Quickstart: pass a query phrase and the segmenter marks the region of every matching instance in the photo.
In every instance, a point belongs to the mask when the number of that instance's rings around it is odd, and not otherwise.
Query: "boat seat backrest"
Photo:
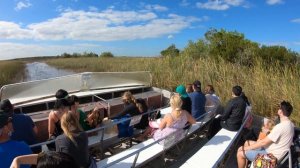
[[[122,152],[105,159],[98,162],[97,161],[97,166],[100,167],[113,167],[118,168],[116,167],[124,168],[135,167],[139,167],[145,164],[154,158],[160,155],[164,152],[180,142],[189,136],[193,134],[198,130],[202,128],[203,125],[210,121],[205,116],[201,121],[197,121],[195,125],[194,123],[188,130],[187,129],[183,137],[179,138],[177,138],[175,134],[170,134],[169,136],[165,137],[163,145],[158,143],[162,140],[158,140],[156,141],[152,138],[133,146],[130,148]],[[163,108],[162,111],[164,110]],[[209,114],[204,114],[207,115]],[[213,118],[212,116],[211,119]]]
[[[248,114],[245,118],[241,127],[238,131],[230,131],[223,128],[212,138],[199,150],[184,163],[181,167],[185,168],[192,167],[196,167],[200,166],[197,164],[201,163],[201,168],[207,168],[218,167],[218,165],[223,159],[225,155],[237,138],[239,134],[242,130],[245,123],[249,115]]]

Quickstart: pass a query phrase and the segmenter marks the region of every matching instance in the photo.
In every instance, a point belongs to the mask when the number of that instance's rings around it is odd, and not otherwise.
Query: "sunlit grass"
[[[19,82],[22,77],[22,75],[24,71],[24,63],[20,61],[0,61],[0,87],[6,84],[17,82]]]

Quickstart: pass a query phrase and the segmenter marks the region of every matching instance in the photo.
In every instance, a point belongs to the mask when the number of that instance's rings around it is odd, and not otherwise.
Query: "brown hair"
[[[186,87],[186,92],[189,93],[193,92],[192,84],[187,84]]]
[[[206,94],[213,94],[215,91],[213,86],[212,85],[208,85],[204,88],[206,89],[204,90]]]
[[[70,139],[71,139],[71,141],[75,143],[76,146],[76,143],[73,137],[73,134],[77,132],[82,131],[82,129],[80,125],[79,126],[79,122],[76,118],[71,112],[68,112],[64,114],[61,119],[61,126],[65,135]]]

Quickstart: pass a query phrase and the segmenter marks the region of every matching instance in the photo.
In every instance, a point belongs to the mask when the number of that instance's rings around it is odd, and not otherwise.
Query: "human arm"
[[[273,141],[267,137],[265,137],[265,138],[259,141],[255,141],[257,142],[252,144],[252,145],[244,147],[244,149],[245,151],[252,150],[264,147],[266,147],[273,143]]]
[[[18,156],[15,158],[14,159],[10,167],[11,168],[18,168],[22,165],[24,164],[29,165],[36,165],[37,163],[38,154],[29,154],[31,155],[26,155]]]
[[[162,119],[161,120],[161,121],[159,125],[159,129],[161,129],[161,130],[165,128],[167,124],[167,122],[169,115],[167,115]]]
[[[186,110],[185,113],[187,117],[187,121],[191,124],[195,124],[196,122],[195,118],[190,115],[190,112],[189,114]]]
[[[233,107],[234,106],[232,101],[230,100],[227,104],[226,106],[223,114],[221,114],[222,116],[221,115],[221,120],[223,120],[223,121],[228,119],[231,113],[232,113]]]
[[[55,120],[53,112],[50,112],[48,119],[48,130],[49,138],[54,134],[55,128]]]

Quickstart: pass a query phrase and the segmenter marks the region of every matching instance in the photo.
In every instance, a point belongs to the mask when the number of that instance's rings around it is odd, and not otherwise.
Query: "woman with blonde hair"
[[[155,131],[153,137],[155,140],[163,138],[175,132],[176,139],[178,139],[184,135],[184,128],[187,122],[191,123],[189,124],[193,124],[196,122],[194,118],[185,110],[182,110],[181,105],[182,107],[182,101],[179,94],[174,94],[170,99],[170,105],[172,110],[171,113],[165,115],[165,116],[161,121],[159,125],[159,129]]]
[[[90,157],[88,149],[88,137],[86,133],[84,132],[80,126],[79,122],[75,116],[70,112],[67,112],[62,116],[61,121],[61,126],[63,130],[64,133],[56,138],[55,143],[57,152],[63,152],[68,154],[73,157],[77,164],[81,167],[85,168],[89,167],[90,163]]]

